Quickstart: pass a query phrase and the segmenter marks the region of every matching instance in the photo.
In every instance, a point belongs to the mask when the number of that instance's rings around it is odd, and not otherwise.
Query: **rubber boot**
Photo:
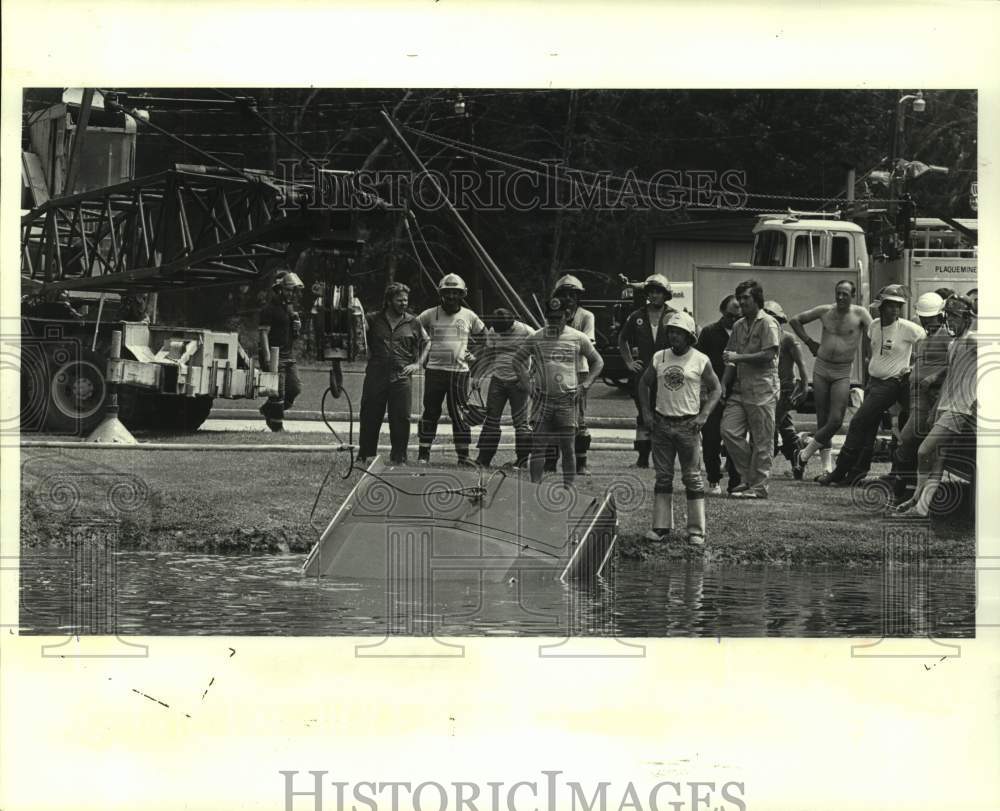
[[[654,493],[652,529],[645,535],[648,540],[667,540],[673,529],[672,493]]]
[[[638,452],[638,457],[636,463],[636,467],[641,468],[648,468],[650,459],[651,447],[651,440],[640,440],[635,442],[635,447]]]
[[[700,493],[697,497],[689,497],[687,500],[687,528],[688,540],[693,544],[700,546],[704,544],[706,531],[706,522],[705,499]]]

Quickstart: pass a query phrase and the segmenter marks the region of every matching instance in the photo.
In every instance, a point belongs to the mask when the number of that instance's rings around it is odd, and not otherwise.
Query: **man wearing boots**
[[[639,396],[640,379],[655,353],[669,347],[665,325],[667,320],[675,311],[665,303],[672,298],[672,291],[668,279],[659,273],[646,278],[643,288],[646,304],[630,314],[619,333],[618,346],[623,361],[633,376],[632,392],[637,414],[634,446],[638,453],[637,468],[648,468],[651,449],[651,426],[646,424]]]
[[[489,467],[496,453],[501,433],[500,422],[503,411],[509,400],[511,416],[515,434],[515,466],[521,467],[527,464],[531,448],[531,430],[529,422],[529,393],[520,386],[518,375],[513,365],[513,357],[526,338],[535,332],[531,327],[515,318],[513,312],[505,308],[497,308],[490,319],[492,325],[486,336],[486,350],[480,362],[491,374],[486,401],[486,416],[479,439],[477,464],[483,467]]]
[[[723,357],[733,326],[740,316],[740,308],[735,296],[730,294],[720,302],[719,309],[721,316],[719,320],[702,328],[695,348],[707,356],[717,377],[721,381],[724,375],[725,364]],[[712,495],[721,495],[721,451],[723,447],[721,432],[721,423],[724,407],[724,398],[727,392],[723,391],[722,396],[702,429],[702,450],[707,479],[707,494]],[[740,476],[731,458],[727,455],[725,464],[728,481],[727,489],[730,494],[741,484]]]
[[[428,351],[424,384],[423,411],[419,424],[418,464],[427,464],[430,459],[430,449],[435,439],[443,401],[447,402],[458,464],[468,466],[474,464],[469,458],[471,430],[465,415],[468,391],[469,359],[469,341],[484,334],[485,326],[477,314],[462,305],[468,292],[464,280],[456,274],[446,274],[437,286],[441,303],[420,313],[418,319],[429,337],[430,347]]]
[[[651,540],[667,540],[673,530],[672,496],[675,461],[679,458],[687,502],[687,539],[696,546],[704,545],[706,529],[704,484],[701,475],[701,430],[720,398],[721,387],[707,357],[693,347],[696,339],[694,320],[689,314],[674,312],[665,324],[670,348],[655,353],[639,381],[639,396],[646,424],[652,426],[652,453],[656,474],[652,526],[646,537]],[[656,383],[655,409],[651,404],[650,389]],[[701,393],[704,388],[708,396],[702,402]]]
[[[297,308],[304,285],[295,272],[283,270],[278,272],[273,283],[271,301],[260,311],[258,350],[259,358],[262,368],[268,368],[271,347],[279,347],[279,395],[269,398],[260,410],[269,428],[276,432],[283,431],[283,417],[286,410],[290,409],[301,390],[301,386],[293,351],[293,344],[299,335],[301,323]]]

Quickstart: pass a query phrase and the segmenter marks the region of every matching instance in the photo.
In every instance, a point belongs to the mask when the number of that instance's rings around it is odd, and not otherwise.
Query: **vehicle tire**
[[[179,421],[179,430],[186,432],[193,432],[200,428],[210,414],[213,404],[213,398],[209,396],[197,396],[193,398],[183,398],[183,404],[180,410]]]
[[[59,346],[45,348],[47,365],[46,376],[48,388],[44,425],[45,430],[56,433],[86,436],[101,422],[105,415],[108,390],[105,379],[106,359],[96,353],[82,348],[77,355]]]
[[[212,408],[213,398],[209,396],[186,397],[178,395],[154,394],[150,396],[145,418],[146,426],[149,430],[171,432],[192,432],[197,430],[207,418]]]

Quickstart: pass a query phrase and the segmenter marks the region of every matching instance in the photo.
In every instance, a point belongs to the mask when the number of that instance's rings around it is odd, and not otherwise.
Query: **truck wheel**
[[[179,429],[186,432],[192,432],[197,430],[209,416],[213,403],[213,398],[209,396],[199,396],[192,398],[182,398],[183,402],[179,416]]]
[[[41,346],[22,343],[20,363],[20,429],[21,433],[42,431],[44,428],[45,416],[48,405],[47,363]]]
[[[107,390],[104,374],[106,360],[96,353],[83,348],[77,357],[69,357],[63,348],[57,347],[46,352],[48,367],[48,395],[44,426],[46,430],[58,433],[86,436],[99,424],[105,415],[105,405]]]
[[[144,421],[147,428],[154,431],[175,432],[192,432],[198,429],[209,415],[213,401],[212,397],[206,396],[186,397],[177,395],[151,394],[149,398]]]

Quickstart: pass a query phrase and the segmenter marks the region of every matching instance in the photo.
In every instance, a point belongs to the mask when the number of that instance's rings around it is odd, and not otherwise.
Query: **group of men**
[[[909,295],[899,284],[883,288],[871,311],[855,303],[856,285],[848,279],[835,284],[834,303],[820,305],[788,318],[778,301],[766,301],[761,284],[750,278],[719,304],[720,319],[698,330],[690,314],[671,307],[672,287],[664,276],[654,273],[641,286],[643,301],[619,331],[619,351],[634,380],[636,466],[656,468],[651,536],[662,540],[673,533],[672,493],[675,461],[680,462],[687,503],[687,538],[698,545],[706,538],[704,496],[722,494],[722,455],[725,450],[728,495],[741,499],[766,499],[773,457],[781,450],[790,463],[794,479],[801,480],[811,459],[818,454],[823,471],[813,479],[821,485],[845,486],[863,480],[869,472],[879,427],[891,409],[899,413],[890,483],[899,512],[925,516],[941,476],[943,450],[975,433],[975,292],[961,297],[946,289],[920,296],[913,307],[919,323],[899,317]],[[407,462],[412,376],[424,369],[423,408],[418,427],[418,463],[428,463],[443,404],[447,404],[458,465],[490,467],[498,449],[502,413],[509,407],[515,435],[515,466],[528,467],[535,482],[562,457],[563,481],[569,486],[577,474],[588,472],[587,392],[602,371],[603,361],[594,345],[594,315],[579,305],[583,284],[573,275],[562,276],[544,306],[545,326],[535,330],[501,307],[484,321],[464,304],[468,289],[459,275],[446,274],[438,285],[439,303],[415,316],[408,312],[409,288],[396,282],[386,288],[382,309],[366,315],[369,355],[361,401],[359,458],[363,463],[375,455],[380,429],[388,411],[392,464]],[[262,410],[272,426],[300,389],[290,348],[296,323],[291,303],[301,283],[293,273],[284,273],[275,284],[275,298],[261,315],[262,353],[280,340],[283,392]],[[472,460],[468,397],[473,369],[489,369],[490,380],[476,460]],[[803,346],[814,356],[812,379],[817,428],[808,441],[801,440],[790,414],[808,397]],[[851,399],[851,371],[861,348],[864,394],[834,465],[831,441],[842,425]],[[814,321],[821,325],[818,341],[805,330]]]
[[[412,377],[417,370],[424,369],[423,409],[418,425],[418,464],[428,464],[443,406],[447,406],[458,465],[490,467],[498,449],[502,414],[509,404],[515,435],[515,466],[529,466],[533,480],[540,480],[546,468],[553,469],[561,453],[563,480],[569,485],[578,473],[586,473],[590,436],[586,426],[586,392],[599,375],[604,364],[593,343],[594,315],[578,305],[583,285],[574,275],[562,276],[545,306],[545,326],[537,330],[516,319],[511,311],[500,307],[486,322],[464,305],[468,291],[464,280],[456,274],[446,274],[438,285],[439,303],[415,316],[407,312],[409,288],[396,282],[386,289],[382,308],[366,316],[369,352],[360,408],[359,460],[362,464],[375,455],[380,429],[387,412],[390,426],[390,463],[401,464],[407,461]],[[489,386],[485,400],[485,415],[476,459],[470,458],[471,434],[468,391],[479,382],[469,380],[474,369],[489,369]]]
[[[908,292],[898,284],[881,290],[872,313],[855,303],[856,287],[849,279],[836,283],[833,303],[817,306],[788,319],[778,301],[765,301],[760,283],[747,279],[719,303],[720,319],[698,331],[690,317],[667,306],[671,290],[661,275],[646,280],[646,305],[633,313],[621,331],[619,350],[635,377],[637,466],[648,467],[650,450],[656,472],[650,539],[667,539],[673,532],[672,498],[675,458],[680,462],[687,500],[687,539],[700,546],[705,540],[704,494],[721,495],[721,447],[726,449],[729,496],[742,499],[767,499],[772,460],[780,448],[789,461],[794,478],[801,481],[810,459],[819,452],[824,471],[813,479],[821,485],[849,486],[865,479],[869,471],[879,428],[890,410],[899,410],[892,469],[884,479],[894,490],[889,506],[902,516],[926,517],[937,489],[948,449],[974,441],[976,420],[976,344],[973,334],[977,303],[976,290],[963,297],[946,288],[920,296],[914,308],[920,324],[899,317]],[[801,443],[790,414],[808,397],[806,369],[799,340],[781,328],[787,323],[815,358],[812,378],[818,428],[806,444]],[[843,424],[851,393],[851,369],[861,348],[865,398],[853,417],[835,466],[832,457],[832,439]],[[805,325],[819,320],[822,334],[818,341],[806,332]],[[708,480],[706,487],[701,476],[702,460]]]

